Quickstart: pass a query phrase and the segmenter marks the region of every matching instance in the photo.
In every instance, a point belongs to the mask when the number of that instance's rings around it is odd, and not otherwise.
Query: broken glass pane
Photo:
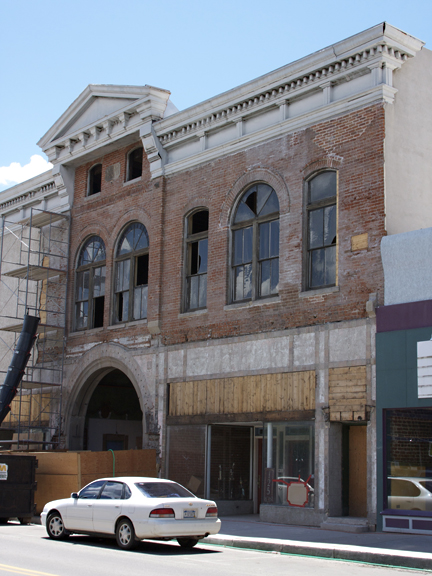
[[[207,272],[207,263],[208,243],[208,238],[199,241],[199,263],[198,272],[201,274]]]
[[[255,218],[255,213],[242,201],[241,201],[237,209],[236,214],[234,221],[234,223],[238,223],[246,221]]]
[[[336,243],[336,205],[332,205],[324,208],[324,245],[329,246]]]

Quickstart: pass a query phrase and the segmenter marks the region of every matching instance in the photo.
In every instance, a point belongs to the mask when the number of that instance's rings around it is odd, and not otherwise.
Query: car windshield
[[[140,482],[135,484],[144,495],[149,498],[196,498],[193,494],[180,485],[174,482]]]

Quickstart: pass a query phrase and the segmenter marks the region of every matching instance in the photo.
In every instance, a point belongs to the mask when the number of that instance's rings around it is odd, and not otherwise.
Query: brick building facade
[[[222,513],[259,513],[264,520],[320,526],[331,517],[361,517],[363,527],[376,526],[375,389],[375,306],[383,304],[384,280],[379,243],[386,234],[417,226],[420,216],[401,191],[419,158],[412,149],[405,155],[403,172],[392,142],[403,131],[408,147],[419,138],[399,120],[411,116],[404,105],[414,87],[403,75],[418,77],[430,55],[418,40],[383,24],[181,112],[172,105],[168,92],[150,87],[89,86],[39,142],[55,167],[45,178],[54,181],[58,198],[68,199],[57,210],[70,210],[71,221],[66,320],[66,355],[63,385],[64,444],[71,449],[157,447],[162,475],[178,480],[198,494],[215,498]],[[423,98],[428,82],[422,86],[416,98]],[[387,186],[396,177],[394,191]]]

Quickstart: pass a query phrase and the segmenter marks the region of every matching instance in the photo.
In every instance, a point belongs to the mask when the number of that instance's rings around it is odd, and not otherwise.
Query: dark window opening
[[[149,259],[148,254],[136,257],[136,286],[142,286],[148,284],[148,265]]]
[[[102,170],[102,164],[97,164],[90,169],[89,176],[88,196],[101,192]]]
[[[187,266],[186,273],[186,301],[185,308],[189,310],[202,309],[206,308],[207,302],[206,298],[207,294],[207,274],[209,214],[207,210],[202,210],[192,214],[188,219],[187,224],[186,251]]]
[[[143,161],[143,148],[139,147],[131,152],[128,156],[128,166],[127,181],[132,180],[141,177],[142,173]]]
[[[203,232],[208,231],[209,219],[209,215],[208,211],[200,211],[193,214],[191,218],[191,227],[190,234],[197,234]]]
[[[103,325],[104,303],[104,296],[99,296],[101,297],[94,298],[94,326],[95,328],[102,327]]]

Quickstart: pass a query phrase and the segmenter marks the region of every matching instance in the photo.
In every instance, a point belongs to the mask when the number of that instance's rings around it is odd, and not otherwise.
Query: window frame
[[[198,207],[185,216],[184,235],[184,263],[183,286],[183,305],[182,307],[184,312],[193,312],[207,309],[207,290],[208,268],[208,257],[209,223],[206,231],[191,234],[193,216],[201,212],[207,212],[209,221],[210,216],[209,209],[205,207]],[[191,247],[194,243],[198,242],[207,239],[207,265],[206,272],[193,274],[191,273],[192,255],[192,251]],[[193,277],[198,277],[200,282],[202,276],[206,276],[206,302],[205,306],[199,306],[191,308],[190,303],[190,294],[189,279]]]
[[[330,168],[324,168],[309,175],[304,182],[304,200],[303,229],[305,232],[303,238],[303,285],[305,291],[324,290],[338,286],[338,249],[339,243],[338,239],[339,209],[338,211],[339,204],[338,200],[339,196],[339,175],[338,170]],[[311,283],[312,270],[311,253],[317,249],[309,249],[310,231],[310,222],[309,217],[310,213],[316,210],[325,208],[331,206],[335,206],[336,213],[335,232],[336,243],[328,246],[323,245],[321,249],[330,248],[335,245],[335,278],[333,283],[318,285],[320,286],[312,286]],[[310,184],[315,178],[324,173],[330,172],[335,173],[335,194],[315,202],[309,202],[310,192]]]
[[[143,169],[143,160],[144,150],[142,145],[138,145],[131,150],[127,153],[126,170],[126,175],[125,182],[129,182],[133,180],[138,179],[142,177]],[[132,177],[131,174],[132,167],[131,164],[131,157],[137,150],[141,150],[141,171],[139,175],[137,176]]]
[[[142,223],[138,221],[134,221],[128,223],[122,230],[119,235],[116,244],[113,272],[113,287],[112,291],[113,297],[112,320],[113,324],[120,324],[147,319],[148,315],[148,298],[149,276],[150,263],[149,258],[150,246],[149,237],[146,226]],[[147,283],[139,286],[147,286],[147,299],[146,314],[144,317],[136,318],[133,317],[134,311],[134,291],[138,286],[136,285],[138,268],[137,259],[143,256],[147,256]],[[128,230],[137,224],[142,226],[147,238],[147,247],[137,250],[132,250],[121,255],[118,255],[121,243]],[[127,290],[116,290],[118,268],[118,264],[130,260],[129,273],[129,286]],[[119,319],[119,299],[118,294],[128,291],[128,312],[127,319]]]
[[[87,197],[88,197],[101,193],[102,189],[102,169],[103,167],[101,162],[98,162],[91,167],[88,172],[87,187]],[[94,181],[93,183],[95,169],[99,167],[100,165],[100,179],[99,190],[95,191],[93,190],[94,186]]]
[[[90,330],[94,328],[103,328],[104,324],[106,285],[106,249],[105,244],[100,236],[95,234],[88,237],[81,245],[79,250],[75,268],[74,297],[74,317],[73,325],[75,331],[79,331]],[[79,264],[83,251],[90,243],[94,238],[102,243],[105,256],[104,260],[96,260],[79,266]],[[88,288],[88,299],[77,298],[78,284],[78,276],[87,272],[89,273]],[[95,269],[105,269],[103,294],[99,296],[94,297],[94,285]],[[88,302],[87,315],[87,326],[78,326],[77,304],[83,302]],[[102,314],[102,324],[99,326],[94,326],[95,322],[95,300],[102,297],[104,298]]]
[[[263,295],[260,292],[261,276],[260,263],[266,260],[271,260],[278,259],[278,285],[280,281],[280,206],[279,197],[276,190],[268,182],[262,181],[258,181],[248,185],[239,195],[232,210],[230,229],[230,263],[229,286],[229,302],[232,304],[238,304],[263,300],[271,298],[278,297],[280,291]],[[234,236],[236,231],[252,226],[252,286],[251,297],[240,299],[235,299],[235,290],[236,286],[235,277],[235,270],[237,267],[234,263]],[[238,223],[234,223],[237,211],[244,196],[254,188],[263,184],[267,186],[275,193],[279,206],[279,210],[262,216],[258,216]],[[260,247],[260,224],[269,223],[276,221],[279,223],[278,240],[278,253],[277,257],[271,257],[264,259],[260,259],[259,253]]]

